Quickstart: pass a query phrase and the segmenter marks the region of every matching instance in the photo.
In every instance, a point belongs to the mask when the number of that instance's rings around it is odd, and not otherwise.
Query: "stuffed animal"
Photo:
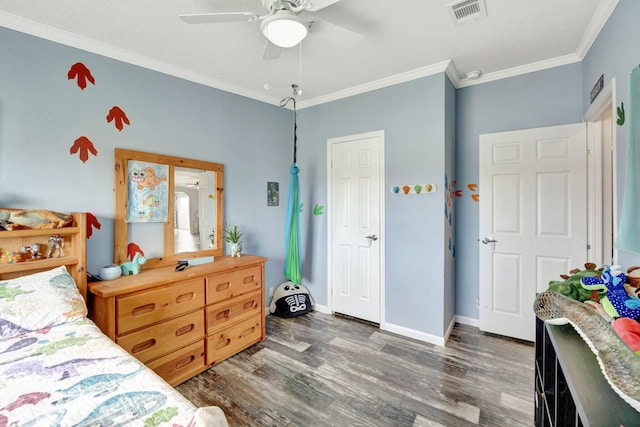
[[[640,324],[635,320],[625,317],[621,317],[614,320],[612,324],[613,328],[623,341],[640,357]]]
[[[562,281],[550,281],[548,290],[557,292],[569,298],[582,302],[590,300],[598,301],[600,296],[592,290],[588,290],[582,287],[581,281],[583,277],[592,277],[601,275],[601,270],[596,270],[596,264],[586,262],[584,270],[576,269],[570,271],[568,275],[561,275]]]
[[[10,230],[25,228],[41,229],[54,228],[60,228],[69,225],[73,222],[73,216],[48,210],[26,210],[2,209],[0,212],[0,223],[3,228]]]
[[[602,277],[584,277],[581,281],[584,288],[590,290],[606,290],[606,295],[600,301],[604,309],[612,318],[625,317],[636,319],[640,316],[640,300],[629,297],[624,286],[626,278],[619,265],[613,265],[611,266],[606,266],[602,273]]]
[[[308,313],[312,308],[312,304],[309,291],[305,286],[288,281],[279,286],[274,293],[270,307],[270,313],[284,318],[296,317]]]
[[[131,274],[136,275],[140,272],[140,266],[146,263],[147,259],[139,253],[136,253],[132,261],[126,262],[120,265],[121,270],[123,275],[127,275]]]

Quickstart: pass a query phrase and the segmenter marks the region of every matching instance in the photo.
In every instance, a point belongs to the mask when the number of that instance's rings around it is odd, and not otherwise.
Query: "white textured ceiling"
[[[445,7],[451,0],[343,0],[312,15],[317,18],[346,27],[365,35],[364,41],[355,48],[345,47],[312,34],[303,41],[302,46],[284,50],[277,60],[262,60],[264,39],[256,22],[234,22],[219,24],[187,24],[177,17],[181,14],[229,11],[250,11],[265,14],[259,0],[0,0],[0,26],[24,32],[274,104],[292,94],[291,83],[300,84],[305,91],[298,98],[300,106],[311,105],[425,75],[446,71],[458,88],[473,83],[463,77],[470,70],[482,70],[481,82],[581,60],[619,0],[485,0],[488,17],[471,23],[456,26]]]

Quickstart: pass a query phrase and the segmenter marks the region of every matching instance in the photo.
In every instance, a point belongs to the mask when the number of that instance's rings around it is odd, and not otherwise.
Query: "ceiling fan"
[[[328,7],[341,0],[261,0],[263,6],[268,12],[264,15],[258,15],[253,12],[234,12],[212,13],[184,14],[178,16],[184,21],[191,24],[208,23],[218,23],[239,21],[260,22],[260,30],[267,40],[263,54],[263,59],[273,59],[279,57],[280,53],[279,48],[289,48],[297,45],[310,33],[317,36],[348,47],[354,47],[362,41],[364,36],[356,32],[338,25],[313,17],[312,14]]]

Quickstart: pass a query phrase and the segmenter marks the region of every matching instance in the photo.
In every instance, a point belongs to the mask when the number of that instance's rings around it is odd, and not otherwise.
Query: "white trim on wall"
[[[599,264],[608,264],[612,261],[602,254],[603,238],[601,226],[603,220],[602,203],[602,178],[604,174],[612,176],[612,226],[613,242],[615,242],[618,228],[617,219],[617,176],[615,172],[617,170],[616,139],[617,128],[615,121],[617,116],[616,109],[616,81],[614,77],[602,90],[584,115],[583,119],[587,124],[589,149],[595,153],[601,153],[603,145],[601,135],[602,119],[610,113],[612,118],[611,141],[611,150],[612,160],[611,169],[606,165],[596,161],[601,159],[589,154],[588,161],[588,167],[590,171],[588,175],[588,194],[594,195],[590,202],[588,207],[590,211],[588,224],[591,247],[588,252],[590,260]],[[617,263],[618,251],[613,246],[613,263]]]
[[[410,338],[440,346],[444,346],[446,342],[445,338],[423,332],[401,326],[388,323],[383,328],[381,325],[381,329],[390,332]]]
[[[446,72],[455,88],[461,88],[542,70],[581,61],[584,58],[620,0],[603,0],[596,11],[575,52],[565,55],[521,66],[488,73],[475,80],[466,79],[459,75],[451,59],[370,82],[326,95],[299,102],[297,108],[302,109],[409,81],[439,73]],[[252,91],[173,65],[108,44],[67,32],[54,27],[35,22],[16,15],[0,11],[0,26],[115,59],[215,88],[232,93],[275,105],[279,105],[279,100],[265,95],[259,91]]]

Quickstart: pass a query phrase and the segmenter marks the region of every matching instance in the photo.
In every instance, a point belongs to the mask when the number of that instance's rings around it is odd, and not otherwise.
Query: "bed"
[[[0,279],[0,427],[16,425],[23,426],[204,426],[228,426],[223,411],[217,407],[197,408],[153,372],[104,335],[87,316],[86,303],[67,267],[63,265],[35,273],[22,267],[19,277]]]

